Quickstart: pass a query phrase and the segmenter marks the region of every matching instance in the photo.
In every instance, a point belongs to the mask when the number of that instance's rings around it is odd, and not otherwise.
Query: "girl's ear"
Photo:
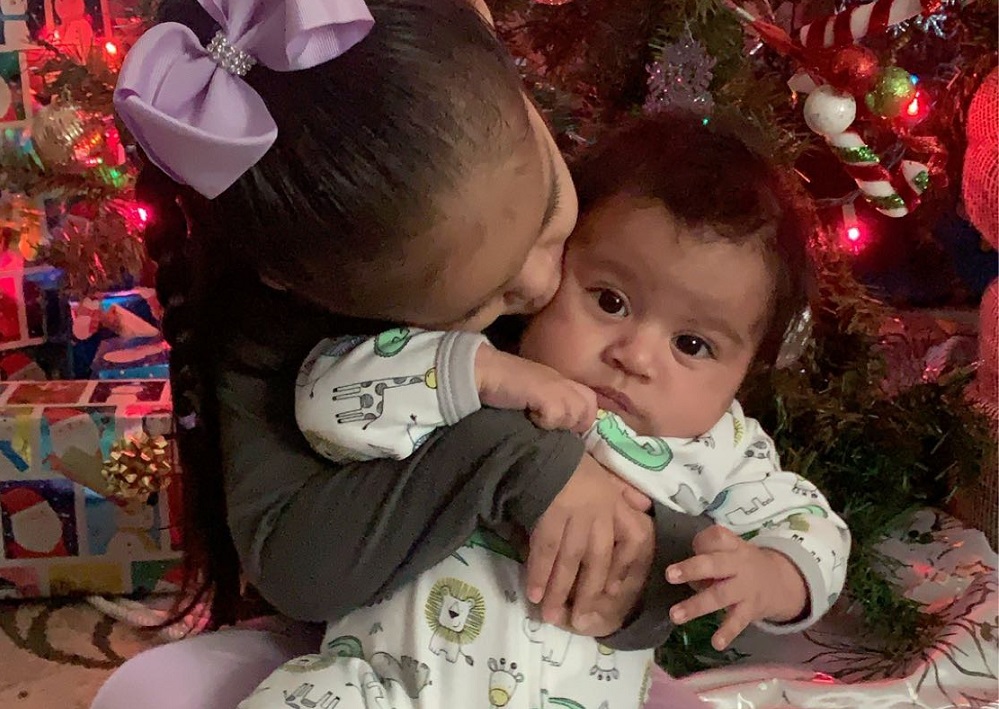
[[[469,0],[470,3],[486,21],[490,27],[495,27],[494,19],[485,1],[486,0]]]
[[[284,292],[288,291],[289,287],[275,276],[270,275],[266,273],[260,273],[260,281],[266,286],[272,289]]]

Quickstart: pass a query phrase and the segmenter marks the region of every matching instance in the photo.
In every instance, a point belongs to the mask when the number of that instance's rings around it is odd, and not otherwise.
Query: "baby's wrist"
[[[773,578],[777,581],[773,593],[769,594],[773,600],[774,606],[764,620],[773,623],[786,623],[799,620],[805,612],[809,603],[808,587],[802,574],[789,557],[775,550],[764,548],[763,553],[769,558],[773,572]]]
[[[513,378],[511,374],[511,361],[514,357],[497,349],[488,343],[482,343],[476,353],[474,362],[476,387],[482,404],[499,408],[506,408],[509,404],[509,389]]]
[[[491,344],[484,342],[477,349],[474,359],[474,375],[476,388],[481,399],[485,398],[491,385],[490,380],[490,374],[496,350]]]

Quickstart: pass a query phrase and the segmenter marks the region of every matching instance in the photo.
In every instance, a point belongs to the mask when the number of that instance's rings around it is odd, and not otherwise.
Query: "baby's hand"
[[[503,409],[527,410],[533,422],[543,429],[565,429],[584,434],[594,422],[597,412],[596,395],[590,388],[566,378],[550,367],[499,351],[484,343],[476,353],[475,368],[476,382],[482,404]]]
[[[805,583],[797,569],[788,558],[777,552],[751,544],[724,527],[714,526],[700,532],[693,541],[694,557],[666,568],[666,577],[671,584],[690,583],[700,591],[691,598],[674,606],[669,613],[677,625],[721,609],[726,609],[726,620],[712,638],[712,645],[719,651],[723,649],[752,622],[763,620],[778,622],[789,621],[801,615],[808,599]]]

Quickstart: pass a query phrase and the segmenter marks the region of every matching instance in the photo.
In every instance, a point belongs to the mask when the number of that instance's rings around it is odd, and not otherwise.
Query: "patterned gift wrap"
[[[172,485],[145,498],[109,499],[103,468],[117,442],[143,432],[152,437],[169,436],[172,424],[169,382],[162,380],[77,380],[71,381],[11,382],[0,385],[0,573],[0,598],[174,591],[181,551],[175,522],[179,508],[179,485]],[[171,445],[167,450],[168,459],[175,457]]]
[[[983,534],[940,511],[925,509],[914,514],[905,525],[878,546],[878,551],[893,561],[882,570],[902,594],[923,604],[923,612],[936,615],[941,624],[926,647],[906,657],[886,656],[860,634],[861,622],[845,597],[812,630],[775,639],[751,628],[738,638],[731,652],[741,659],[734,666],[690,675],[682,681],[716,709],[833,709],[922,709],[993,708],[999,706],[999,560]]]
[[[109,339],[122,338],[153,338],[159,335],[160,306],[152,289],[138,288],[131,290],[106,293],[70,304],[72,324],[72,355],[74,376],[78,378],[90,378],[100,346]]]

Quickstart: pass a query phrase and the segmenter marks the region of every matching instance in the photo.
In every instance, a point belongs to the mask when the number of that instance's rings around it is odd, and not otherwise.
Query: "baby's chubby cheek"
[[[654,430],[654,435],[672,438],[697,438],[707,433],[716,425],[731,403],[708,402],[701,398],[684,397],[683,400],[675,400],[660,399],[653,408],[648,426]]]

